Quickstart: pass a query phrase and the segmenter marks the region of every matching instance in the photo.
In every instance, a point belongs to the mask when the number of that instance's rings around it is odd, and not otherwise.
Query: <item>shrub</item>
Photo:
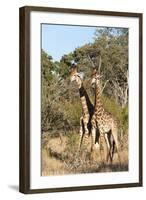
[[[121,129],[124,134],[126,134],[128,130],[128,106],[127,106],[124,108],[120,107],[122,106],[117,105],[113,99],[109,99],[108,97],[104,96],[102,96],[102,101],[104,108],[114,116],[118,121],[119,128]]]
[[[77,101],[71,102],[69,101],[65,102],[63,106],[64,114],[64,118],[68,119],[73,126],[79,126],[79,122],[81,115],[81,111],[82,113],[81,108],[80,102],[79,100]]]
[[[76,149],[78,142],[79,138],[77,134],[73,132],[70,132],[67,136],[67,145],[70,149],[71,150]]]

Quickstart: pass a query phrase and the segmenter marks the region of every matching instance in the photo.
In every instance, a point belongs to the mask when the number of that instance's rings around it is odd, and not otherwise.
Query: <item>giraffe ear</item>
[[[79,71],[78,75],[83,81],[84,76],[84,72],[80,72]]]

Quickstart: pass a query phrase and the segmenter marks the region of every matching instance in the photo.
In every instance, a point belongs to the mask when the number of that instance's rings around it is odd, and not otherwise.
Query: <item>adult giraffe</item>
[[[91,121],[94,111],[94,107],[90,100],[88,95],[84,87],[82,79],[82,73],[79,73],[77,70],[77,65],[74,61],[71,66],[70,73],[70,78],[71,82],[76,81],[76,82],[78,86],[79,92],[82,108],[82,115],[80,119],[80,132],[79,130],[80,136],[78,148],[80,149],[84,138],[85,142],[86,143],[91,132]],[[97,137],[97,134],[95,138],[95,135],[93,140],[92,138],[92,141],[91,150],[92,150],[94,145],[95,145]],[[97,128],[96,130],[96,135],[97,133]],[[90,136],[92,137],[92,135]]]
[[[100,84],[100,80],[101,76],[99,75],[98,74],[96,69],[94,67],[91,77],[91,82],[92,86],[94,83],[95,87],[95,98],[94,113],[92,117],[91,123],[92,127],[91,132],[92,135],[95,135],[96,129],[97,125],[98,126],[100,137],[101,139],[101,136],[105,137],[108,151],[107,156],[107,163],[109,159],[109,157],[111,162],[113,161],[114,151],[114,144],[116,147],[120,164],[121,162],[121,161],[119,153],[118,134],[117,126],[117,122],[111,114],[106,111],[105,110],[101,102],[100,95],[100,90],[99,86]]]

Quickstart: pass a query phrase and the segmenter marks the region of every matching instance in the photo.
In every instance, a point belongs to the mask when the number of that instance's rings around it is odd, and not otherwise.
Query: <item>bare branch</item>
[[[101,65],[102,61],[101,59],[101,55],[99,56],[99,60],[98,73],[100,74]]]
[[[89,60],[91,63],[93,68],[97,68],[96,67],[89,55],[90,54],[87,55]]]
[[[121,104],[123,108],[127,103],[128,99],[128,98],[127,94],[128,96],[128,84],[125,84],[125,86],[120,86],[119,82],[117,80],[113,80],[112,83],[115,89],[114,88],[115,92],[115,95],[119,97],[120,104]]]
[[[106,86],[109,81],[110,80],[106,80],[106,82],[104,84],[103,88],[101,90],[100,94],[102,94],[104,89],[105,89]]]
[[[120,64],[119,66],[121,70],[121,71],[128,81],[128,70],[125,72]]]

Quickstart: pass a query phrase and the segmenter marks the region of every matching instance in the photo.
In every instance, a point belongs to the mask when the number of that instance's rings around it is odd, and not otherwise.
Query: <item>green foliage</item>
[[[70,132],[67,136],[67,146],[69,147],[69,151],[74,150],[72,151],[76,150],[77,144],[78,144],[78,140],[79,138],[77,134],[73,132]]]
[[[113,99],[109,99],[108,97],[104,96],[102,96],[102,101],[104,108],[114,116],[118,121],[119,128],[121,128],[124,132],[124,134],[127,133],[128,127],[128,106],[127,106],[124,108],[120,107],[122,106],[117,105]]]
[[[73,59],[73,57],[71,53],[70,54],[62,56],[62,57],[59,64],[59,73],[62,78],[64,78],[68,77],[70,66],[71,62]]]
[[[94,35],[94,39],[93,43],[88,43],[82,46],[77,48],[72,52],[63,56],[59,62],[54,62],[51,56],[46,53],[42,49],[42,100],[41,98],[42,106],[42,130],[63,130],[65,129],[70,130],[75,130],[79,125],[79,119],[80,119],[82,110],[77,85],[74,83],[70,83],[69,76],[70,65],[72,60],[75,60],[78,64],[78,71],[83,71],[85,74],[84,85],[90,97],[94,103],[94,93],[91,88],[90,80],[91,72],[94,65],[97,69],[101,60],[100,74],[103,75],[101,81],[101,90],[108,79],[107,84],[103,91],[102,96],[102,100],[104,105],[106,109],[114,115],[118,120],[121,128],[126,134],[128,127],[128,76],[128,29],[106,28],[98,28]]]
[[[52,57],[48,55],[48,54],[43,51],[45,50],[42,50],[41,57],[42,64],[41,62],[42,68],[42,76],[43,82],[44,80],[49,82],[52,78],[53,74],[52,76],[52,71],[54,70],[54,66],[52,61]]]
[[[121,120],[122,128],[125,134],[126,133],[128,132],[128,106],[126,106],[126,107],[122,109],[121,116]]]
[[[66,102],[63,107],[64,112],[64,116],[65,118],[70,120],[70,123],[74,125],[74,126],[78,126],[79,125],[79,121],[81,116],[82,111],[81,106],[79,99],[77,100],[79,101],[70,102]]]

